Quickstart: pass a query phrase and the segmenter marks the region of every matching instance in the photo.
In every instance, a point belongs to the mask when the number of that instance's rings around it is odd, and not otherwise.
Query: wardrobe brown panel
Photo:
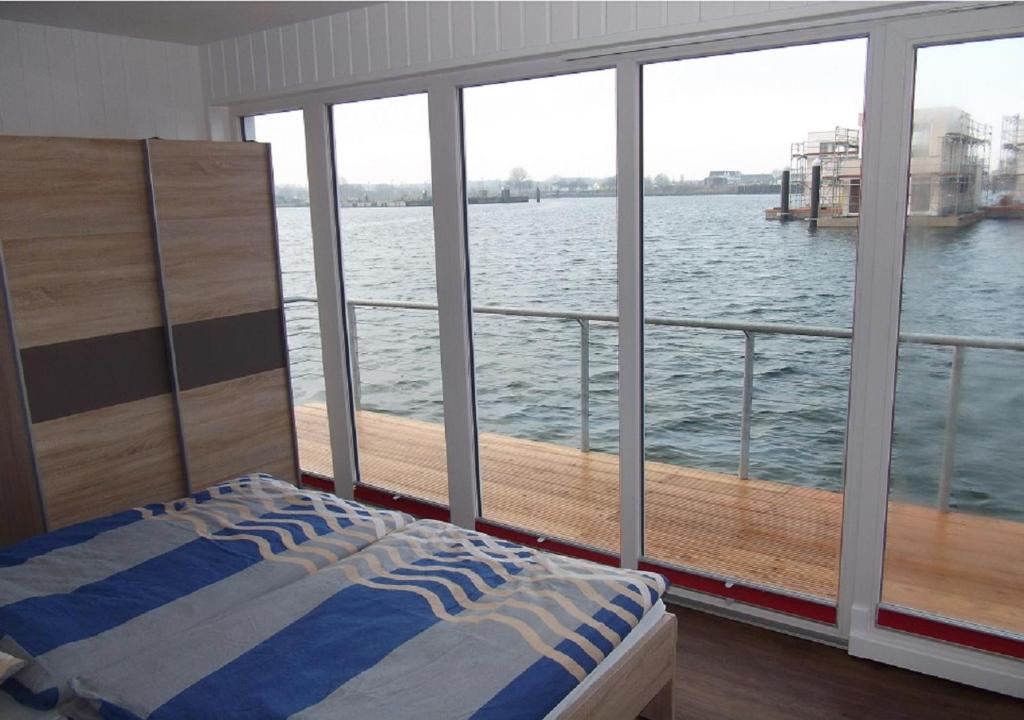
[[[150,140],[150,163],[160,204],[160,221],[183,219],[230,217],[245,217],[266,214],[269,222],[273,222],[273,209],[270,192],[269,145],[262,143],[241,143],[209,141]]]
[[[176,220],[160,219],[160,236],[168,302],[173,323],[177,325],[220,317],[226,313],[239,314],[277,308],[280,302],[273,276],[267,273],[275,266],[277,250],[273,242],[266,239],[273,230],[262,215],[257,217],[240,216],[228,218]],[[157,205],[161,212],[166,204],[161,194]]]
[[[293,482],[297,481],[297,464],[285,338],[269,146],[255,143],[186,142],[153,140],[148,142],[150,172],[159,236],[167,311],[172,327],[184,439],[192,491],[246,472],[266,471]]]
[[[24,238],[4,241],[4,250],[11,266],[18,270],[11,276],[11,294],[18,323],[20,347],[25,348],[162,326],[163,322],[156,288],[157,280],[153,242],[147,229],[142,233],[103,235]]]
[[[172,324],[179,324],[279,307],[276,231],[267,145],[252,143],[150,141],[150,161],[159,226],[167,299]]]
[[[185,494],[172,398],[169,393],[141,400],[112,406],[36,424],[34,428],[35,443],[51,529],[148,503],[175,499]]]
[[[287,378],[283,370],[272,370],[182,392],[182,421],[185,428],[190,464],[190,473],[193,492],[248,472],[265,472],[295,482],[295,462],[293,440],[293,425],[290,414],[282,411],[289,401],[286,389]]]
[[[139,141],[15,136],[0,136],[0,196],[3,240],[127,234],[149,237],[150,224],[142,147]]]
[[[43,510],[36,480],[31,441],[18,369],[16,344],[11,334],[10,314],[4,283],[4,256],[0,252],[0,429],[0,523],[0,547],[45,531]]]

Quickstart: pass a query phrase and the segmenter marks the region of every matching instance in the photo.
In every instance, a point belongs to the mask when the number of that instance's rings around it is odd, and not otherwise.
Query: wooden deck
[[[646,553],[650,558],[702,571],[834,601],[837,596],[842,494],[650,462],[646,463]],[[982,625],[1024,633],[1024,524],[894,502],[890,503],[884,599],[888,602]],[[486,519],[618,552],[618,458],[612,455],[481,432],[480,441],[483,511]],[[414,497],[447,503],[443,426],[362,410],[357,416],[362,479],[369,484]],[[301,465],[307,471],[332,474],[325,405],[306,405],[296,409]]]

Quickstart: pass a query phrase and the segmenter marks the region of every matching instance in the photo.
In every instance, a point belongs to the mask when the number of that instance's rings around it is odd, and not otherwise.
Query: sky
[[[644,174],[700,180],[711,170],[738,170],[750,173],[770,172],[788,166],[790,143],[805,140],[807,132],[857,126],[863,107],[867,41],[862,39],[654,64],[644,67]],[[507,178],[512,167],[522,166],[533,180],[558,176],[606,177],[615,173],[615,126],[614,71],[605,70],[464,89],[464,110],[467,177],[471,180]],[[334,111],[338,173],[350,183],[419,183],[430,182],[429,133],[426,95],[417,95],[336,105]],[[993,125],[993,158],[997,158],[1002,114],[1024,113],[1024,84],[1019,80],[1024,63],[1024,38],[1018,38],[920,49],[914,103],[920,107],[954,105]],[[306,184],[302,117],[298,111],[256,118],[256,140],[273,142],[275,177],[279,183]]]

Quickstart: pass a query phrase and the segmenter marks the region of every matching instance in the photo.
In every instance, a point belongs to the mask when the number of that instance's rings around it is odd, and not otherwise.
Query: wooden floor
[[[649,557],[702,571],[834,601],[837,596],[842,494],[650,462],[645,465],[645,551]],[[894,502],[890,503],[884,593],[887,602],[983,625],[1024,633],[1024,524]],[[487,519],[618,552],[618,458],[612,455],[481,432],[480,443],[483,513]],[[411,496],[447,503],[443,426],[362,410],[357,420],[362,478],[366,483]],[[332,473],[325,406],[307,405],[296,409],[302,469],[327,475]]]
[[[678,635],[675,717],[681,720],[821,720],[846,719],[897,720],[1019,720],[1024,717],[1024,701],[849,656],[846,651],[687,609],[670,608],[679,618]]]

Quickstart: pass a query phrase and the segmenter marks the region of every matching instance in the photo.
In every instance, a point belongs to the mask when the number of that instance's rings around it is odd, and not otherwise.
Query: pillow
[[[0,651],[0,683],[2,683],[22,668],[26,663],[21,659]]]

